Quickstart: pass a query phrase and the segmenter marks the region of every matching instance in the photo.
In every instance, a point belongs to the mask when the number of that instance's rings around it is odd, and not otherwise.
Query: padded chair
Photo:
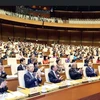
[[[66,58],[61,58],[61,63],[63,64],[67,63],[65,61]]]
[[[37,59],[39,63],[40,61],[42,65],[43,63],[43,58],[39,58]]]
[[[19,86],[25,88],[24,75],[26,72],[26,70],[21,70],[23,71],[18,71],[18,78]]]
[[[11,64],[11,69],[12,75],[18,74],[17,73],[17,66],[18,68],[19,64]]]
[[[50,73],[50,68],[45,68],[45,76],[46,82],[50,82],[48,75],[49,71]]]
[[[83,76],[86,77],[87,77],[86,72],[86,68],[88,67],[83,67]]]
[[[67,79],[70,80],[71,78],[69,74],[69,71],[70,67],[65,67],[65,74]]]
[[[100,66],[98,66],[98,72],[100,76]]]
[[[56,58],[50,58],[50,62],[56,62]]]
[[[84,63],[77,63],[77,67],[79,68],[83,68],[84,67]]]
[[[17,58],[7,58],[8,65],[17,64],[16,59]]]
[[[26,64],[28,63],[28,59],[30,58],[25,58]]]

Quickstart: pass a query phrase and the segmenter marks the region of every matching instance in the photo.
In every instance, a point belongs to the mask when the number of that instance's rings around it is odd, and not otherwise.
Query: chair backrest
[[[11,64],[11,69],[12,75],[15,75],[17,72],[17,66],[18,68],[19,64]]]
[[[26,64],[28,64],[28,59],[30,58],[25,58]]]
[[[65,64],[65,59],[67,58],[61,58],[61,63],[64,64]]]
[[[77,67],[79,68],[83,68],[84,67],[84,63],[77,63]]]
[[[56,58],[50,58],[50,62],[56,63]]]
[[[98,66],[98,72],[100,75],[100,66]]]
[[[42,65],[43,63],[43,58],[39,58],[37,59],[39,63],[40,61]]]
[[[96,62],[98,58],[98,56],[94,56],[93,63],[97,63]]]
[[[65,67],[65,74],[67,79],[71,79],[70,74],[69,76],[69,71],[70,67]]]
[[[17,58],[7,58],[8,65],[15,64],[17,64],[16,59]]]
[[[50,73],[50,68],[45,68],[45,76],[46,82],[50,82],[48,75],[49,71]]]
[[[18,71],[18,78],[19,86],[21,87],[25,87],[24,75],[26,72],[26,70],[21,70],[23,71]]]
[[[86,70],[87,67],[84,66],[83,69],[83,76],[86,77],[87,77]]]

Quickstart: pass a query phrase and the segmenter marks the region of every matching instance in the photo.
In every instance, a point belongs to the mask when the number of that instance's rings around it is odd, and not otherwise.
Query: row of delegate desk
[[[8,83],[8,88],[13,91],[15,91],[18,85],[19,85],[18,82],[18,77],[12,77],[14,78],[9,78],[7,79]],[[11,70],[11,66],[5,66],[4,68],[6,72],[8,75],[12,75]],[[45,79],[45,75],[42,75],[42,86],[46,80]],[[96,69],[98,69],[98,66],[100,66],[100,64],[93,64],[93,67]],[[63,76],[64,79],[66,79],[66,77],[65,72],[59,74],[62,76]],[[46,65],[45,67],[47,68],[49,66]],[[12,84],[13,84],[13,85],[12,86]]]
[[[40,86],[41,87],[37,87],[35,88],[39,88],[40,94],[36,95],[33,94],[36,94],[34,91],[32,96],[31,94],[31,96],[27,95],[28,96],[18,100],[99,100],[100,99],[93,99],[95,96],[92,95],[94,95],[96,95],[100,93],[100,76],[93,78],[82,79],[78,80],[73,81],[75,80],[70,81],[68,80],[69,81],[64,81],[60,83],[56,83],[58,84],[56,85],[60,87],[57,89],[52,89],[52,91],[47,90],[49,91],[48,92],[42,93],[41,92],[43,88]],[[29,90],[27,89],[19,89],[21,90],[17,90],[25,94],[30,93],[28,92]],[[91,95],[92,97],[92,99],[90,99],[88,98],[91,98]],[[8,100],[10,99],[5,99]],[[33,89],[35,89],[34,87]],[[87,99],[86,98],[87,96]]]
[[[29,100],[43,100],[41,99],[46,100],[52,100],[50,99],[55,98],[57,98],[55,97],[61,98],[57,100],[63,99],[62,100],[66,100],[66,99],[64,99],[67,95],[67,99],[68,100],[79,100],[77,99],[72,99],[75,98],[81,97],[81,98],[91,95],[95,94],[100,92],[98,89],[99,89],[100,82],[98,81],[96,82],[83,84],[78,86],[72,87],[70,89],[68,88],[57,90],[57,91],[44,94],[34,97],[26,98]],[[16,90],[19,85],[18,81],[18,77],[12,77],[14,78],[9,78],[7,79],[8,85],[9,90],[16,91]],[[4,68],[8,75],[12,75],[11,70],[11,66],[5,66]],[[45,75],[42,75],[42,81],[43,79],[42,84],[43,85],[44,85],[45,79]],[[93,64],[93,67],[97,69],[100,64]],[[65,73],[60,73],[64,78],[65,80],[66,78],[66,77]],[[46,65],[45,67],[47,68],[48,66]],[[97,90],[94,88],[98,88]],[[93,91],[91,90],[92,88],[93,90]],[[88,89],[88,94],[87,92]],[[79,93],[82,92],[81,94]],[[75,91],[75,95],[74,93]],[[73,96],[72,94],[73,92]],[[89,95],[86,95],[87,94]]]

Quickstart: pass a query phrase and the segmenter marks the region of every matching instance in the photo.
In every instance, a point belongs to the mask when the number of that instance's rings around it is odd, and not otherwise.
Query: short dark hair
[[[51,65],[51,69],[52,71],[55,66],[53,65]]]
[[[75,58],[74,60],[73,58],[72,63],[76,62]]]
[[[46,57],[48,56],[44,56],[44,60],[46,60]]]
[[[58,63],[60,60],[61,59],[57,59],[56,61],[57,65]]]
[[[26,58],[21,58],[20,61],[21,64],[25,59]]]

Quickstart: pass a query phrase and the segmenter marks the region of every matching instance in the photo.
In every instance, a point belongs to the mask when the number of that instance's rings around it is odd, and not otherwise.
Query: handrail
[[[44,26],[55,27],[69,28],[100,28],[100,24],[76,24],[62,23],[54,23],[50,22],[52,23],[48,22],[44,22]],[[0,19],[4,19],[5,20],[17,22],[27,24],[40,25],[42,25],[42,21],[29,20],[27,19],[19,18],[11,16],[4,15],[0,14]]]
[[[33,24],[38,25],[42,25],[42,22],[41,21],[37,21],[25,19],[11,16],[7,16],[7,15],[0,14],[0,19],[2,19],[10,21],[18,22],[26,24]]]

